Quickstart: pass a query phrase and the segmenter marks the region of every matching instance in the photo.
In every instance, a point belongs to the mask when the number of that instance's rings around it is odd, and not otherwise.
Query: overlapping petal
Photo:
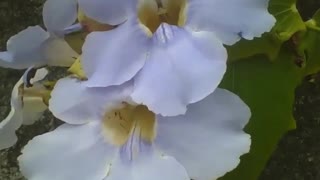
[[[203,100],[197,103],[189,105],[187,114],[174,117],[164,117],[158,116],[157,121],[157,138],[155,142],[157,148],[167,154],[176,158],[178,162],[184,166],[189,174],[190,178],[200,180],[208,180],[215,179],[223,175],[227,172],[233,169],[238,165],[240,156],[249,151],[250,145],[250,136],[243,131],[244,126],[246,125],[250,117],[250,110],[237,96],[225,90],[217,89],[215,92]]]
[[[148,49],[151,43],[150,39],[136,20],[131,20],[113,30],[105,32],[94,32],[89,34],[83,47],[82,62],[83,68],[88,78],[87,86],[92,87],[103,87],[115,85],[119,85],[133,78],[136,73],[144,66],[148,53]]]
[[[275,23],[275,19],[268,11],[268,4],[269,0],[198,0],[187,0],[187,4],[185,10],[186,22],[186,26],[196,30],[202,30],[213,31],[219,38],[224,44],[231,45],[238,41],[242,37],[250,40],[256,37],[260,37],[262,33],[270,31]]]
[[[16,143],[17,139],[15,132],[22,124],[27,124],[25,125],[31,124],[40,118],[43,112],[47,109],[46,105],[42,101],[42,99],[33,97],[28,97],[22,98],[20,92],[19,94],[19,89],[23,82],[22,77],[16,84],[12,90],[11,99],[11,111],[5,119],[0,122],[0,150],[3,149],[8,148],[12,146]],[[34,81],[38,81],[44,78],[48,71],[44,69],[39,69],[35,76]]]
[[[53,90],[51,94],[51,98],[49,102],[49,107],[50,111],[54,114],[54,116],[68,123],[73,124],[81,124],[86,123],[92,121],[97,121],[101,119],[106,111],[116,107],[123,101],[128,98],[132,90],[131,83],[129,82],[119,87],[97,88],[89,88],[84,86],[84,82],[79,81],[76,79],[69,78],[65,78],[58,81]]]
[[[177,115],[185,113],[187,104],[199,101],[214,91],[220,82],[226,70],[226,66],[227,54],[225,49],[218,39],[216,39],[212,33],[204,32],[190,32],[184,29],[166,24],[162,24],[154,35],[153,39],[154,44],[149,57],[145,65],[139,74],[135,78],[135,86],[132,98],[138,103],[146,104],[153,112],[168,116]]]
[[[102,23],[104,23],[112,25],[116,25],[120,24],[125,21],[128,17],[128,10],[134,1],[130,0],[78,0],[79,5],[80,7],[88,17],[92,18]]]
[[[57,33],[61,33],[63,29],[64,29],[71,25],[76,21],[77,15],[77,0],[46,0],[43,7],[43,20],[46,27],[49,32]]]
[[[21,172],[30,180],[69,180],[73,179],[80,180],[101,180],[107,175],[109,163],[112,161],[115,156],[116,152],[115,148],[105,143],[101,131],[100,123],[96,122],[92,122],[84,125],[72,125],[64,124],[53,131],[36,137],[27,144],[22,151],[22,155],[18,158]]]

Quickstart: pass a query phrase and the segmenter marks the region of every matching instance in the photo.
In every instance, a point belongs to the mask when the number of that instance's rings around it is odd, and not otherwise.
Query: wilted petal
[[[143,66],[147,57],[147,49],[150,45],[150,40],[145,32],[136,20],[131,20],[112,30],[105,32],[96,32],[90,33],[87,37],[83,47],[82,62],[83,68],[88,78],[86,85],[90,87],[104,87],[114,85],[119,85],[131,79]]]
[[[238,165],[240,156],[249,151],[250,145],[250,136],[243,131],[244,126],[246,125],[250,117],[250,110],[237,96],[225,90],[217,89],[215,92],[200,102],[190,105],[186,114],[175,117],[158,117],[158,135],[155,143],[159,149],[167,154],[176,158],[186,169],[190,177],[197,180],[208,180],[215,179],[223,175],[227,172],[232,170]]]
[[[26,29],[13,36],[8,40],[7,45],[7,50],[9,54],[5,55],[8,57],[7,60],[8,62],[5,67],[8,67],[18,69],[25,69],[31,66],[41,66],[47,64],[42,55],[41,48],[41,47],[45,41],[49,38],[49,34],[45,31],[39,26],[32,26],[34,27],[29,27]]]
[[[242,37],[250,40],[256,37],[260,37],[262,33],[270,31],[275,23],[275,19],[268,11],[268,4],[269,0],[198,0],[188,0],[187,5],[185,10],[186,20],[186,25],[196,30],[201,30],[214,31],[224,44],[231,45],[238,41]]]
[[[8,148],[12,146],[16,143],[17,139],[15,132],[22,124],[26,124],[26,125],[34,123],[35,121],[39,119],[43,112],[47,109],[41,98],[33,98],[27,97],[23,99],[19,93],[19,89],[21,85],[22,87],[23,82],[22,77],[16,84],[13,89],[11,95],[11,110],[9,114],[5,119],[0,122],[0,149]],[[42,80],[47,74],[47,70],[43,68],[38,70],[37,71],[35,76],[31,82],[33,83]]]
[[[44,56],[46,60],[48,65],[55,66],[59,66],[68,67],[72,65],[79,55],[79,54],[74,51],[64,39],[56,38],[52,37],[46,41],[43,46],[44,54]]]
[[[151,152],[143,151],[145,152],[140,152],[137,158],[131,161],[127,161],[122,158],[120,153],[111,167],[107,177],[103,180],[190,180],[183,166],[176,161],[173,157],[165,156],[160,155],[155,152]]]
[[[79,6],[84,12],[88,17],[92,18],[97,21],[108,24],[112,25],[116,25],[120,24],[126,20],[128,18],[127,13],[128,6],[132,5],[131,2],[133,1],[129,0],[78,0]]]
[[[13,88],[11,98],[11,109],[9,114],[5,119],[0,122],[0,150],[11,147],[12,146],[16,143],[17,139],[15,132],[21,125],[23,120],[21,111],[22,107],[22,103],[20,98],[22,98],[18,96],[19,87],[22,85],[22,80],[20,79]]]
[[[220,41],[216,39],[212,33],[204,32],[195,32],[191,33],[183,29],[163,23],[158,29],[154,36],[154,46],[144,67],[135,79],[135,86],[132,98],[138,103],[146,104],[151,111],[167,116],[177,115],[185,113],[187,104],[199,101],[214,91],[220,82],[226,70],[226,62],[227,56],[226,51]]]
[[[115,148],[107,145],[104,141],[101,131],[99,122],[92,122],[84,125],[72,125],[64,124],[53,131],[36,137],[27,144],[22,151],[22,155],[18,158],[19,162],[20,168],[24,176],[30,180],[100,180],[106,177],[108,165],[116,153]]]
[[[112,110],[116,106],[127,98],[131,92],[131,83],[127,83],[121,86],[105,88],[89,88],[84,86],[83,82],[77,80],[77,79],[65,78],[58,81],[53,90],[51,94],[51,98],[49,102],[49,108],[53,115],[58,118],[70,124],[81,124],[96,120],[99,121],[107,110]]]
[[[43,7],[43,17],[44,23],[46,27],[49,32],[59,33],[63,32],[64,28],[68,27],[69,26],[75,22],[77,17],[77,0],[46,0]]]
[[[40,97],[25,97],[23,100],[22,116],[24,125],[30,125],[32,124],[36,121],[40,119],[40,118],[43,114],[46,109],[47,111],[47,105],[44,103],[42,98]]]

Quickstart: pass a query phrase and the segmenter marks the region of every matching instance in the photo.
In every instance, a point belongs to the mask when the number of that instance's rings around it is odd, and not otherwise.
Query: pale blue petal
[[[199,101],[214,91],[220,82],[225,72],[227,56],[226,51],[222,44],[215,37],[212,33],[204,32],[189,32],[180,28],[166,24],[162,24],[154,35],[154,44],[149,58],[141,71],[135,79],[135,87],[132,96],[134,101],[147,105],[149,109],[158,114],[158,113],[167,116],[177,115],[185,113],[187,104]]]
[[[238,41],[242,37],[250,40],[256,37],[260,37],[263,33],[271,30],[275,23],[275,19],[268,11],[268,4],[269,0],[201,0],[188,0],[186,10],[187,26],[195,30],[201,30],[214,31],[224,44],[231,45]]]
[[[104,114],[108,111],[112,110],[128,98],[131,92],[131,83],[127,83],[121,86],[105,88],[89,88],[84,86],[83,82],[70,78],[63,78],[57,82],[51,94],[51,98],[49,102],[49,108],[53,115],[61,120],[70,124],[81,124],[93,121],[98,121],[102,120]]]
[[[129,0],[78,0],[79,6],[84,12],[87,16],[92,18],[97,21],[108,24],[113,25],[117,25],[123,23],[128,17],[128,9],[130,5],[132,6],[135,1]]]
[[[183,166],[176,161],[173,157],[165,156],[157,153],[150,149],[150,152],[146,151],[140,152],[137,158],[132,161],[126,161],[122,159],[120,153],[115,160],[111,165],[108,175],[104,180],[190,180],[186,171]]]
[[[239,157],[250,150],[250,136],[243,131],[244,126],[247,124],[251,114],[249,109],[241,99],[229,91],[218,88],[215,92],[200,102],[190,105],[186,114],[174,117],[157,117],[157,136],[155,142],[155,146],[165,153],[176,158],[186,169],[191,179],[200,180],[210,180],[215,179],[234,169],[240,161]]]
[[[42,53],[42,48],[41,50],[43,43],[51,36],[39,26],[32,26],[24,30],[13,36],[8,40],[7,45],[7,51],[11,54],[11,58],[9,63],[6,64],[6,68],[7,67],[18,69],[25,69],[31,66],[33,66],[37,67],[45,65],[46,63]]]
[[[94,32],[89,34],[86,39],[83,47],[82,62],[83,68],[88,78],[86,85],[90,87],[105,87],[113,85],[119,85],[133,78],[136,74],[144,65],[148,54],[147,52],[150,45],[151,41],[142,27],[138,24],[137,20],[131,20],[112,30],[104,32]]]
[[[36,137],[27,144],[22,151],[22,155],[18,158],[20,169],[25,177],[29,180],[102,180],[107,174],[108,165],[115,156],[117,148],[109,145],[104,142],[104,138],[101,131],[101,124],[97,122],[92,122],[84,125],[74,125],[64,124],[53,131]]]
[[[50,37],[49,33],[44,30],[39,26],[31,26],[23,30],[17,34],[11,37],[10,38],[7,43],[7,51],[8,51],[13,54],[25,53],[28,52],[33,51],[39,48],[41,44],[45,41]]]
[[[77,15],[77,0],[46,0],[43,7],[43,20],[46,27],[49,32],[58,33],[59,33],[63,32],[64,28],[65,28],[71,25],[76,21]]]

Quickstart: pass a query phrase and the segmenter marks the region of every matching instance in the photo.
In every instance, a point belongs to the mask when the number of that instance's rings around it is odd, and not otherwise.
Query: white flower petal
[[[88,88],[82,83],[85,83],[75,80],[77,79],[65,78],[58,81],[53,90],[51,94],[51,98],[49,102],[49,108],[53,115],[58,118],[70,124],[81,124],[96,120],[99,121],[107,110],[111,110],[120,103],[124,101],[128,97],[131,92],[131,83],[127,83],[121,86],[104,88]]]
[[[270,31],[275,23],[275,19],[268,11],[268,4],[269,0],[227,0],[188,0],[186,10],[186,16],[187,20],[186,25],[196,30],[201,30],[214,31],[224,44],[231,45],[237,42],[242,37],[250,40],[256,37],[260,37],[262,33]]]
[[[13,36],[8,40],[7,45],[7,51],[11,54],[7,60],[9,60],[5,67],[8,67],[18,69],[25,69],[31,66],[35,66],[35,67],[44,65],[47,63],[46,62],[43,57],[41,49],[44,42],[48,39],[50,35],[39,26],[32,26],[34,27],[29,27],[26,29]]]
[[[77,0],[46,0],[43,7],[43,17],[44,23],[46,27],[49,32],[59,33],[63,32],[64,28],[68,27],[69,26],[75,22],[77,17]]]
[[[176,158],[186,169],[190,177],[197,180],[208,180],[215,179],[222,176],[227,172],[232,170],[238,165],[240,156],[249,151],[250,145],[250,136],[242,130],[247,123],[251,114],[249,108],[235,95],[225,90],[217,89],[215,92],[200,102],[190,105],[186,114],[175,117],[158,117],[157,122],[158,123],[157,136],[155,143],[158,148],[165,153]]]
[[[21,171],[26,178],[30,180],[100,180],[106,177],[108,165],[116,153],[117,148],[110,146],[104,142],[104,138],[101,132],[101,124],[97,122],[92,122],[84,125],[72,125],[64,124],[53,131],[36,137],[27,144],[22,151],[22,155],[18,158]]]
[[[44,54],[47,64],[53,66],[59,66],[68,67],[72,65],[79,55],[79,54],[74,51],[67,42],[63,39],[52,37],[51,38],[47,40],[45,44],[43,46]]]
[[[154,46],[144,67],[135,79],[135,87],[132,96],[133,100],[139,103],[146,104],[151,111],[167,116],[177,115],[185,113],[187,105],[198,101],[202,99],[214,91],[222,79],[226,69],[226,64],[227,56],[226,51],[222,44],[213,35],[213,33],[203,32],[195,32],[191,33],[183,29],[166,24],[162,24],[154,35]]]
[[[121,158],[119,154],[115,161],[111,166],[110,170],[107,177],[103,180],[190,180],[187,173],[183,166],[176,161],[173,157],[166,156],[162,156],[153,152],[141,152],[137,158],[131,161],[127,161]]]
[[[128,6],[131,5],[132,1],[130,0],[78,0],[79,6],[84,12],[88,17],[92,18],[97,21],[108,24],[112,25],[116,25],[120,24],[126,20],[128,18],[127,13]]]
[[[87,37],[83,48],[82,61],[83,68],[88,78],[86,84],[90,87],[104,87],[114,85],[119,85],[131,79],[143,66],[147,57],[147,49],[150,45],[151,42],[146,33],[138,23],[137,20],[131,20],[114,29],[106,32],[96,32],[90,33]]]

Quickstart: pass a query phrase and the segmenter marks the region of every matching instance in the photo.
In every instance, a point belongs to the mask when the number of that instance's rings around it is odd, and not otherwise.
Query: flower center
[[[155,129],[155,114],[148,110],[146,106],[138,105],[140,106],[134,106],[124,103],[122,107],[108,112],[104,115],[103,126],[103,130],[105,137],[109,143],[117,146],[121,146],[127,143],[128,139],[132,136],[137,134],[140,139],[151,144],[154,139],[156,134]]]
[[[167,23],[171,25],[182,26],[184,25],[185,21],[185,16],[186,0],[158,0],[154,1],[146,0],[140,0],[139,2],[138,15],[139,20],[141,24],[148,28],[150,32],[154,33],[160,25],[162,23]]]

